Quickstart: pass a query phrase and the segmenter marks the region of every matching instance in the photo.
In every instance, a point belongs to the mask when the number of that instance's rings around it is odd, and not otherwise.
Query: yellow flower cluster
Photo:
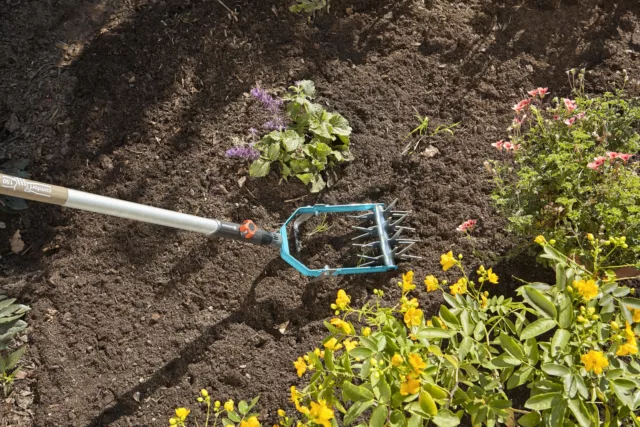
[[[463,277],[462,276],[455,284],[450,287],[450,291],[452,295],[464,295],[467,291],[467,279]]]
[[[626,342],[619,347],[616,353],[617,357],[618,356],[634,355],[638,353],[638,349],[635,334],[630,324],[627,321],[624,333],[625,333]]]
[[[413,369],[413,370],[416,375],[420,375],[421,372],[425,369],[427,365],[420,355],[413,353],[412,352],[409,356],[409,363]]]
[[[546,239],[541,235],[539,235],[534,239],[535,243],[536,243],[540,245],[544,245],[546,243]]]
[[[354,331],[353,330],[350,324],[338,318],[332,318],[330,322],[332,325],[339,329],[341,329],[344,334],[350,334]]]
[[[177,408],[175,411],[176,417],[174,418],[170,418],[169,421],[170,426],[184,426],[184,423],[187,417],[190,413],[190,410],[186,408]]]
[[[334,352],[339,350],[343,347],[334,336],[328,340],[328,341],[324,343],[324,347],[329,350],[334,351]]]
[[[484,265],[481,265],[477,271],[477,273],[480,277],[478,278],[479,283],[483,283],[487,281],[493,284],[498,284],[499,279],[497,275],[492,271],[492,267],[487,270],[485,269]]]
[[[452,251],[447,252],[449,253],[443,254],[441,256],[440,263],[443,269],[443,271],[446,271],[458,263],[458,262],[454,256]]]
[[[317,402],[311,402],[310,405],[309,416],[312,422],[316,424],[319,424],[325,427],[331,427],[331,422],[330,420],[334,418],[334,411],[327,405],[325,400],[321,399]]]
[[[401,384],[400,389],[400,394],[404,396],[411,395],[418,393],[420,386],[420,381],[414,378],[413,374],[409,374]]]
[[[343,310],[347,309],[347,308],[351,301],[351,298],[346,293],[343,289],[340,289],[337,294],[337,296],[336,300],[334,304],[331,304],[331,308],[336,311]]]
[[[432,275],[428,275],[424,280],[424,284],[425,282],[427,292],[432,292],[437,290],[440,289],[439,283],[437,278]]]
[[[416,288],[416,286],[413,282],[414,278],[414,272],[412,271],[408,271],[408,272],[402,275],[402,281],[398,283],[398,287],[399,285],[402,289],[403,294],[407,293]]]
[[[583,298],[585,301],[589,301],[594,298],[598,295],[599,289],[596,283],[593,279],[585,280],[582,279],[578,281],[576,280],[573,281],[573,286]]]
[[[590,350],[587,354],[581,356],[581,360],[584,365],[587,372],[592,371],[598,375],[602,374],[604,368],[608,367],[609,363],[606,357],[601,351]]]
[[[411,307],[407,310],[404,316],[404,320],[407,327],[419,326],[423,317],[423,313],[420,309]]]
[[[252,416],[246,420],[242,420],[239,427],[260,427],[260,423],[257,418],[258,417]]]

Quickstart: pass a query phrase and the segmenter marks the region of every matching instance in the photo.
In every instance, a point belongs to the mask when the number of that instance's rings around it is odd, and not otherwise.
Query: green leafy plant
[[[260,152],[260,157],[251,164],[249,170],[251,177],[265,177],[273,166],[277,166],[283,179],[295,176],[305,184],[311,184],[311,192],[320,192],[327,184],[321,175],[336,165],[353,159],[349,149],[351,129],[347,120],[341,114],[329,112],[319,104],[312,102],[315,92],[315,84],[310,81],[301,81],[289,88],[289,92],[283,98],[288,124],[267,134],[252,147]],[[277,105],[275,100],[266,98],[268,105]],[[260,94],[261,98],[265,99],[264,95]]]
[[[454,135],[453,128],[457,127],[460,123],[455,123],[448,125],[438,125],[433,131],[429,131],[429,122],[430,120],[428,116],[422,117],[416,110],[416,117],[419,123],[419,125],[406,135],[405,140],[416,134],[419,136],[416,142],[411,141],[406,144],[401,154],[403,155],[412,152],[416,152],[421,142],[426,139],[434,137],[442,133],[452,136]]]
[[[630,250],[613,257],[619,265],[637,264],[640,253],[640,178],[634,156],[640,149],[640,99],[629,95],[622,88],[593,98],[584,94],[584,71],[571,70],[570,74],[575,100],[554,98],[549,104],[545,100],[547,88],[539,88],[529,92],[530,96],[513,107],[517,115],[509,129],[509,141],[499,141],[493,144],[499,150],[508,152],[505,161],[494,162],[496,188],[492,196],[498,208],[509,220],[509,228],[526,239],[541,233],[548,239],[555,239],[559,248],[580,258],[584,262],[591,262],[586,237],[587,233],[598,235],[625,235]]]
[[[5,396],[10,393],[12,384],[18,369],[19,362],[26,350],[26,346],[21,346],[14,350],[10,351],[10,344],[17,334],[21,332],[27,327],[27,323],[20,319],[29,311],[30,307],[20,304],[14,304],[16,299],[12,298],[8,298],[4,295],[0,295],[0,381],[2,382]]]
[[[202,389],[196,401],[203,407],[206,412],[205,419],[203,427],[260,427],[261,423],[258,420],[259,413],[252,412],[259,399],[258,397],[254,398],[251,402],[243,401],[238,402],[237,408],[233,400],[228,400],[223,404],[219,401],[211,402],[211,398],[209,393],[206,389]],[[175,415],[169,419],[170,426],[184,427],[188,425],[187,419],[191,412],[189,408],[181,407],[175,410]],[[200,425],[197,421],[194,421],[196,426]]]
[[[295,4],[290,6],[290,11],[296,13],[304,12],[310,14],[327,7],[327,0],[296,0]]]
[[[516,299],[489,295],[488,290],[500,282],[491,268],[478,267],[474,281],[464,269],[461,256],[456,257],[451,251],[441,256],[443,271],[459,272],[459,278],[451,284],[430,274],[424,281],[427,292],[442,292],[445,301],[436,316],[426,320],[417,299],[409,296],[416,287],[412,271],[402,275],[400,304],[390,307],[383,302],[384,292],[375,289],[375,298],[359,309],[351,307],[350,298],[343,289],[339,291],[333,308],[337,316],[325,324],[330,334],[323,342],[323,350],[316,349],[293,362],[299,376],[312,372],[308,384],[301,389],[292,386],[291,399],[305,423],[338,426],[418,426],[497,425],[546,426],[640,425],[634,413],[640,406],[640,368],[636,338],[640,316],[640,299],[629,296],[634,291],[623,286],[607,266],[597,261],[592,271],[572,260],[540,236],[537,240],[556,272],[556,284],[528,283],[518,289]],[[607,242],[589,239],[593,258],[599,258]],[[522,407],[515,407],[512,393],[529,393]],[[283,415],[279,423],[286,427],[292,426],[296,418]],[[615,250],[625,250],[618,244]]]
[[[0,172],[20,178],[30,178],[30,174],[25,171],[30,161],[26,159],[18,159],[16,160],[10,160],[0,164]],[[4,195],[0,195],[0,211],[8,213],[18,213],[27,209],[28,207],[24,199]]]

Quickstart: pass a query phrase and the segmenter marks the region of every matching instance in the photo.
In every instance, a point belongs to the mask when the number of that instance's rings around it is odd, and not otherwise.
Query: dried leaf
[[[288,319],[287,321],[277,326],[277,328],[281,334],[285,334],[288,326],[290,322]]]
[[[21,238],[20,232],[18,229],[14,234],[10,240],[11,250],[12,252],[17,254],[21,252],[24,248],[25,244]]]
[[[242,177],[238,179],[238,184],[241,189],[245,183],[247,178],[245,177],[247,176],[242,176]]]
[[[440,152],[435,146],[430,145],[423,151],[422,155],[428,158],[431,158],[441,153]]]

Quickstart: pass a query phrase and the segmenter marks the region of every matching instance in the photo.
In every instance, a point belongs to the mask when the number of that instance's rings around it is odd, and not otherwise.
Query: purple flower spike
[[[271,130],[284,130],[286,126],[284,121],[283,118],[279,117],[275,117],[274,119],[264,123],[263,127],[266,129]]]
[[[258,87],[256,87],[250,90],[251,95],[261,102],[265,108],[273,114],[278,114],[284,102],[281,99],[275,98],[266,92],[265,90]]]
[[[257,160],[260,156],[260,152],[252,147],[246,147],[236,146],[226,151],[225,156],[232,158],[242,158],[250,160]]]

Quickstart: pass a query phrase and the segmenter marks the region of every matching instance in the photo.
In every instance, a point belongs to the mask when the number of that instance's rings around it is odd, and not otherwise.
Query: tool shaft
[[[230,238],[256,244],[269,245],[279,247],[281,243],[280,234],[258,229],[249,237],[243,236],[240,230],[240,225],[234,223],[201,217],[93,194],[15,177],[8,175],[0,174],[0,194],[87,211],[180,229],[196,232],[212,236]]]

